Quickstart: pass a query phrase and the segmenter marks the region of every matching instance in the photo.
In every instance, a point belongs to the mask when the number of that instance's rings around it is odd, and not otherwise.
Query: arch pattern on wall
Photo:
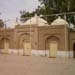
[[[46,45],[46,50],[50,51],[49,52],[49,57],[56,57],[57,55],[57,53],[59,45],[59,38],[55,36],[51,36],[47,38],[45,43]]]
[[[58,37],[54,36],[49,36],[45,41],[45,49],[48,50],[49,50],[49,43],[52,41],[56,41],[58,43],[58,47],[59,49],[59,45],[60,39]]]
[[[9,43],[9,45],[10,45],[10,38],[9,37],[3,37],[0,39],[0,49],[3,49],[4,48],[4,44],[6,42]],[[10,46],[9,47],[10,47]]]
[[[19,48],[23,48],[23,43],[26,42],[30,42],[30,34],[28,33],[22,33],[24,34],[20,34],[19,37],[18,41],[19,43]]]
[[[19,49],[23,49],[20,51],[23,51],[23,55],[30,55],[31,53],[31,44],[30,33],[24,33],[19,35],[19,41],[18,39],[19,45],[18,44],[19,48]]]

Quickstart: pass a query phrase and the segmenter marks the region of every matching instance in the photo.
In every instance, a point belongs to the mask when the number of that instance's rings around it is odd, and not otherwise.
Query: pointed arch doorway
[[[47,51],[45,52],[50,52],[48,54],[49,57],[54,57],[52,58],[57,57],[58,46],[59,42],[59,38],[55,36],[51,36],[47,38],[46,41],[46,49]],[[47,54],[48,53],[46,53],[46,54]]]
[[[2,45],[1,43],[2,51],[2,52],[7,54],[9,50],[9,39],[5,38],[2,38],[1,41]]]
[[[75,59],[75,42],[73,45],[73,56]]]
[[[23,45],[23,55],[29,56],[30,54],[31,56],[31,42],[25,42],[24,40]]]

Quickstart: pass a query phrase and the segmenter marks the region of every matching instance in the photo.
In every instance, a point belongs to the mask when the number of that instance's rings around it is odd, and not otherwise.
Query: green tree
[[[45,10],[46,15],[56,14],[70,12],[74,12],[75,10],[75,0],[38,0],[42,3],[40,4],[43,5],[45,9],[44,12]],[[66,15],[67,21],[71,22],[75,24],[74,19],[74,14],[68,14],[70,15]],[[50,22],[57,17],[55,16],[48,16],[47,19],[48,22]],[[60,15],[63,17],[64,17],[64,15]]]
[[[32,13],[24,11],[20,11],[21,17],[21,21],[24,22],[29,19],[29,18],[34,16],[35,14],[35,12],[30,12]]]
[[[41,2],[41,5],[37,7],[37,9],[35,9],[36,10],[30,13],[30,12],[23,11],[21,12],[21,18],[26,18],[24,21],[26,21],[28,18],[27,17],[31,17],[34,16],[36,13],[38,16],[43,15],[43,18],[47,20],[49,24],[50,23],[54,20],[57,16],[54,15],[54,16],[48,16],[52,14],[66,13],[66,12],[75,12],[75,0],[37,0]],[[74,22],[75,19],[74,17],[75,14],[68,14],[66,15],[66,19],[68,22],[71,22],[71,23],[75,24],[75,22]],[[64,18],[64,15],[59,15]],[[47,15],[47,16],[46,16]],[[23,20],[22,20],[23,21]]]

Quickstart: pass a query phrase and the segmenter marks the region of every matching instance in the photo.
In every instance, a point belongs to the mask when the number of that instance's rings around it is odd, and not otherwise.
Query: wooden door
[[[51,43],[50,41],[49,47],[50,51],[49,49],[49,57],[56,57],[57,55],[57,53],[58,45],[56,41],[52,41]]]
[[[31,43],[29,42],[24,42],[24,44],[23,55],[31,55]]]
[[[4,53],[8,53],[9,47],[9,43],[8,42],[4,42]]]

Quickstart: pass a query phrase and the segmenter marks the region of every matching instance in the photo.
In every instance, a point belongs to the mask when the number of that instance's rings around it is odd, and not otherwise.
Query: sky
[[[39,5],[41,4],[37,1],[39,0],[0,0],[0,13],[1,11],[0,18],[3,19],[8,25],[8,22],[10,26],[9,20],[8,19],[12,20],[13,22],[17,16],[19,19],[20,15],[20,11],[25,10],[26,11],[30,11],[30,12],[35,10],[36,9],[38,5]],[[8,27],[10,27],[9,25]]]

